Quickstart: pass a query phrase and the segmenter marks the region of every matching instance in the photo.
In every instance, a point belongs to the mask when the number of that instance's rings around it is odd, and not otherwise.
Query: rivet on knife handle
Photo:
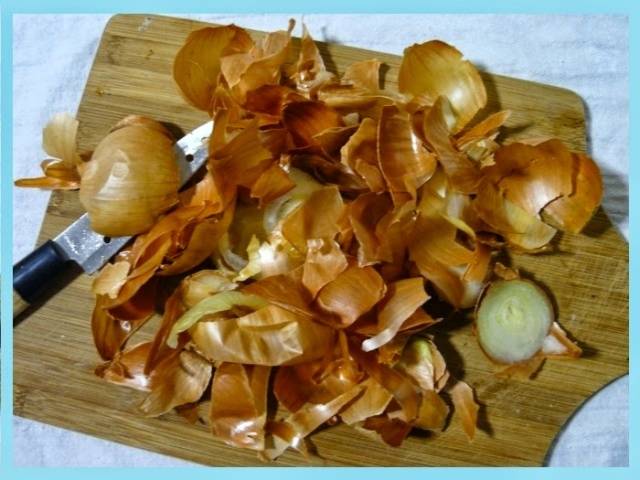
[[[34,303],[44,292],[47,286],[51,284],[51,279],[61,273],[67,261],[66,257],[53,241],[49,240],[35,250],[15,265],[13,269],[14,311],[13,316],[14,318],[30,304]],[[16,294],[21,301],[16,302]],[[16,311],[16,307],[21,311]]]

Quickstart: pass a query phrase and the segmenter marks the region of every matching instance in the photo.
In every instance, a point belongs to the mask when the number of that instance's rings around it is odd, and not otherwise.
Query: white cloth
[[[182,15],[216,23],[234,23],[248,28],[270,31],[284,27],[291,16],[304,21],[315,39],[398,54],[408,45],[436,37],[453,44],[478,66],[492,72],[559,86],[575,91],[584,99],[588,118],[589,150],[601,167],[605,181],[605,209],[626,237],[628,229],[628,18],[623,16],[515,15],[218,15]],[[13,165],[15,178],[40,175],[38,164],[43,157],[40,143],[41,128],[54,113],[76,111],[108,15],[15,15],[13,26],[14,110]],[[628,465],[628,381],[625,377],[599,393],[576,414],[560,437],[550,459],[550,465]],[[97,439],[16,417],[14,421],[14,448],[16,464],[22,466],[155,466],[186,465],[182,461]],[[49,197],[48,193],[30,189],[14,189],[14,262],[26,255],[34,246]]]

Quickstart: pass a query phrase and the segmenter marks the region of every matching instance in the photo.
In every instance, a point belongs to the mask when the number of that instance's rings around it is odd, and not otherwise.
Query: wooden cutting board
[[[512,261],[554,292],[560,323],[579,341],[586,354],[578,361],[548,361],[534,381],[499,380],[472,337],[468,323],[440,335],[438,343],[453,373],[474,386],[481,404],[481,430],[469,444],[455,418],[443,434],[413,435],[398,450],[376,442],[345,426],[325,429],[311,438],[329,465],[540,465],[558,431],[578,406],[602,386],[628,371],[628,248],[601,209],[582,236],[562,235],[555,255],[517,256]],[[29,315],[14,332],[14,411],[18,415],[118,442],[210,465],[260,465],[253,453],[232,448],[213,438],[204,426],[192,426],[174,413],[158,419],[145,419],[134,411],[141,395],[131,390],[106,384],[92,374],[99,360],[90,337],[90,316],[93,304],[89,277],[81,275]],[[80,148],[91,150],[114,123],[129,113],[145,114],[188,131],[208,118],[183,102],[172,81],[171,68],[173,57],[190,31],[204,26],[200,22],[157,16],[117,15],[107,25],[78,110]],[[578,150],[585,151],[585,119],[582,100],[569,90],[483,73],[489,94],[488,112],[503,108],[514,110],[506,131],[506,139],[553,135]],[[328,66],[339,72],[354,61],[376,57],[388,66],[384,85],[394,89],[400,57],[337,45],[320,44]],[[76,192],[53,194],[40,236],[40,242],[57,234],[81,214]],[[308,465],[301,455],[290,451],[279,460],[277,465]],[[252,31],[257,39],[264,34]]]

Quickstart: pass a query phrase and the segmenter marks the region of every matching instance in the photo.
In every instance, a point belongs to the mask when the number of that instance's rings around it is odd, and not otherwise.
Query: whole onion
[[[179,173],[174,151],[171,135],[159,122],[142,117],[135,116],[124,119],[98,144],[90,160],[83,168],[80,189],[80,201],[88,213],[93,230],[105,236],[128,236],[144,232],[150,228],[161,214],[178,202]]]

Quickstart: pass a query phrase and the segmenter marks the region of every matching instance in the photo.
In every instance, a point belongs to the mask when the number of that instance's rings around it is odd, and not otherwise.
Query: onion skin
[[[486,105],[487,95],[483,82],[476,68],[468,61],[463,59],[463,54],[450,45],[438,40],[434,40],[420,44],[415,44],[405,49],[398,77],[399,92],[415,96],[423,95],[433,100],[442,95],[446,96],[452,104],[455,115],[454,133],[459,131],[474,117],[476,113]]]
[[[149,416],[174,410],[194,423],[199,418],[227,445],[257,450],[260,458],[273,461],[291,447],[313,457],[305,438],[319,427],[344,422],[398,447],[413,429],[442,430],[453,412],[470,441],[475,434],[479,408],[472,387],[454,377],[437,345],[441,332],[425,335],[422,330],[446,319],[430,317],[441,308],[430,303],[425,284],[453,309],[476,307],[475,331],[484,354],[499,367],[498,377],[531,377],[546,359],[576,358],[582,350],[554,319],[552,302],[535,283],[520,278],[518,272],[496,262],[492,282],[487,283],[498,250],[509,247],[534,253],[544,248],[558,229],[579,233],[601,201],[602,183],[597,165],[586,155],[571,151],[557,139],[526,140],[504,146],[498,136],[510,113],[506,110],[486,117],[486,91],[479,73],[455,48],[437,40],[407,47],[398,75],[398,92],[382,88],[378,60],[353,63],[340,78],[327,71],[320,51],[305,27],[297,62],[290,59],[292,20],[287,31],[274,32],[257,44],[238,26],[207,28],[192,33],[176,57],[173,76],[187,102],[214,118],[206,169],[195,184],[177,195],[178,180],[170,135],[158,121],[130,115],[113,127],[84,171],[86,157],[76,154],[77,121],[61,116],[45,133],[44,179],[25,180],[31,187],[80,188],[95,229],[114,235],[151,227],[101,273],[93,286],[97,299],[91,326],[96,348],[106,362],[95,371],[106,381],[150,392],[141,409]],[[146,324],[167,295],[160,325]],[[152,342],[133,344],[133,338],[155,329]],[[284,418],[276,413],[277,406],[289,411]],[[218,270],[202,270],[213,260]]]
[[[161,214],[178,202],[179,173],[171,138],[157,121],[152,123],[153,127],[148,126],[149,119],[143,121],[126,124],[107,135],[97,146],[82,175],[79,199],[89,215],[92,229],[100,234],[108,236],[126,236],[141,233],[151,228]]]

